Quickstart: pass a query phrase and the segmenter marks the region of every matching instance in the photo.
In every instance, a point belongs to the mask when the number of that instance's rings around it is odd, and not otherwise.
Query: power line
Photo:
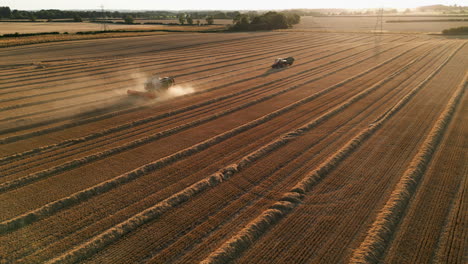
[[[374,32],[377,32],[382,33],[383,31],[383,15],[384,9],[382,6],[377,12],[377,16],[376,23],[374,28]]]
[[[102,21],[101,26],[101,31],[107,31],[108,29],[107,22],[106,24],[107,20],[107,17],[104,10],[104,5],[99,6],[101,7],[101,18],[102,16],[101,21]]]

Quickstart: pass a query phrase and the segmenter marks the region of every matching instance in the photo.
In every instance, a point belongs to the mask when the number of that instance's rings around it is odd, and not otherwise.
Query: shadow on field
[[[80,108],[75,114],[71,116],[71,119],[80,119],[92,117],[108,113],[126,109],[135,106],[144,104],[146,100],[142,98],[132,97],[123,96],[122,98],[118,98],[114,100],[99,104],[100,105],[93,105],[85,107]]]
[[[287,69],[287,67],[283,67],[285,68],[278,68],[276,69],[272,68],[268,69],[265,73],[261,75],[261,77],[265,77],[271,74],[278,72],[283,71]]]

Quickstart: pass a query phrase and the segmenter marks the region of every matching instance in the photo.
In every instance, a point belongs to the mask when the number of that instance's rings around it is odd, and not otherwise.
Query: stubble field
[[[468,26],[468,22],[465,17],[431,16],[384,16],[382,19],[382,32],[399,33],[432,33],[439,34],[445,29]],[[380,31],[380,26],[378,23],[378,18],[374,16],[360,16],[350,17],[343,16],[317,17],[307,16],[302,18],[300,24],[294,27],[295,30],[332,32],[373,32],[377,30]],[[451,21],[449,20],[466,19],[463,21]],[[395,22],[393,21],[406,21],[404,22]]]
[[[99,31],[104,30],[103,25],[99,23],[85,22],[80,23],[68,22],[24,22],[0,22],[0,34],[13,34],[17,32],[22,34],[27,33],[54,32],[58,32],[62,33],[66,32],[71,33],[75,33],[81,31]],[[206,25],[202,26],[192,25],[194,26],[186,25],[183,26],[179,25],[160,25],[142,24],[149,22],[155,22],[167,24],[170,23],[178,23],[178,20],[136,20],[134,25],[120,24],[110,24],[112,23],[105,24],[106,30],[166,30],[189,31],[195,31],[219,29],[224,28],[226,24],[231,24],[233,20],[217,19],[213,22],[216,24],[210,26]],[[206,23],[206,20],[201,20],[201,23]]]
[[[468,55],[467,40],[439,39],[416,35],[386,35],[277,32],[223,34],[178,34],[112,39],[75,41],[4,48],[0,50],[0,256],[5,263],[224,263],[378,263],[463,263],[466,249],[466,202],[468,105],[466,96]],[[175,77],[177,85],[155,101],[127,98],[126,89],[143,89],[143,81],[152,74]],[[289,68],[273,70],[269,67],[276,57],[294,56],[297,61]]]

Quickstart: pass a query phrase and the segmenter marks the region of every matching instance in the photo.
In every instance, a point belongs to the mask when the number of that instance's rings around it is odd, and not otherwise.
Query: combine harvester
[[[171,87],[175,85],[175,81],[173,77],[166,77],[160,78],[153,76],[146,81],[144,87],[146,91],[127,90],[127,94],[130,96],[137,96],[146,98],[150,99],[154,99],[158,97],[161,93],[165,92]]]
[[[295,59],[292,57],[289,57],[285,58],[280,58],[276,59],[274,63],[271,67],[274,69],[284,68],[285,67],[290,66],[294,63]]]

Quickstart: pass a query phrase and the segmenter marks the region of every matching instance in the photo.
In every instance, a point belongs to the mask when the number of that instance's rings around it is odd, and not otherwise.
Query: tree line
[[[264,13],[259,13],[255,11],[250,11],[241,13],[237,11],[228,12],[214,11],[175,12],[169,11],[151,11],[137,12],[101,11],[64,11],[55,9],[51,9],[35,11],[28,11],[12,10],[8,7],[0,7],[0,19],[4,18],[11,19],[27,19],[34,21],[37,19],[46,19],[50,21],[54,19],[72,19],[76,22],[82,22],[84,18],[89,20],[116,19],[122,19],[125,21],[120,23],[134,24],[134,19],[178,19],[180,25],[186,24],[191,25],[195,24],[200,25],[200,20],[204,20],[209,25],[213,24],[215,19],[233,19],[233,24],[230,28],[231,31],[250,31],[261,30],[284,29],[289,28],[300,22],[300,16],[298,12],[292,11],[276,12],[272,11]]]
[[[104,18],[115,19],[121,19],[125,17],[129,17],[141,19],[178,19],[182,12],[162,11],[149,11],[131,12],[109,11],[88,10],[84,11],[72,11],[53,9],[34,11],[12,10],[7,6],[5,6],[0,8],[0,18],[15,19],[27,19],[31,20],[40,19],[74,19],[78,17],[90,19],[100,19]],[[240,14],[238,11],[227,12],[217,11],[195,11],[193,12],[183,12],[184,15],[188,15],[192,19],[205,19],[209,17],[213,19],[233,19]]]
[[[261,30],[284,29],[289,28],[296,24],[300,23],[300,17],[298,14],[291,12],[277,12],[271,11],[264,14],[259,15],[255,13],[245,14],[240,14],[236,16],[233,20],[233,26],[231,26],[230,30],[235,31],[252,31]]]

